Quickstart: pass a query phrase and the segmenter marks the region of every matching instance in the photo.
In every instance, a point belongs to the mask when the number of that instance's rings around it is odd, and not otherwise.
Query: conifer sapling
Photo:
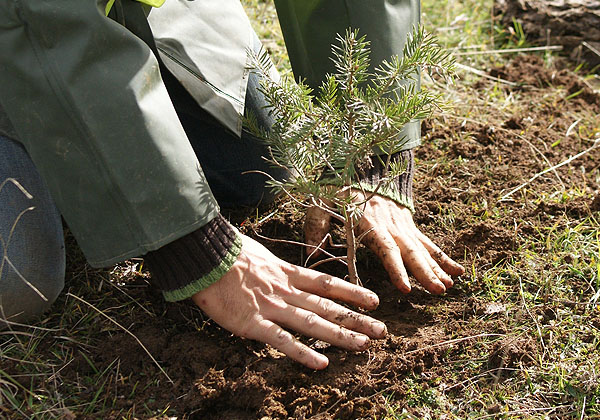
[[[454,59],[438,45],[434,36],[425,32],[422,28],[416,28],[409,36],[404,48],[402,57],[394,56],[376,66],[370,66],[369,42],[355,30],[348,30],[344,37],[338,35],[337,42],[332,48],[335,71],[327,76],[317,92],[289,77],[279,80],[272,77],[272,64],[266,51],[252,57],[254,70],[260,73],[263,79],[261,89],[275,119],[273,126],[268,130],[261,128],[250,114],[244,123],[248,129],[268,144],[271,156],[266,157],[272,164],[288,170],[290,175],[286,180],[269,179],[271,186],[283,192],[306,208],[315,206],[342,222],[345,228],[347,256],[332,256],[322,261],[337,260],[347,264],[349,281],[360,283],[356,267],[356,250],[361,240],[369,231],[357,236],[355,230],[365,205],[376,193],[390,189],[392,180],[404,172],[406,163],[392,160],[391,155],[403,149],[407,139],[401,135],[402,128],[409,122],[426,118],[442,103],[439,96],[417,86],[421,70],[432,71],[449,78],[453,70]],[[384,175],[376,186],[367,186],[360,182],[362,172],[370,167],[374,159],[379,159],[384,168]]]

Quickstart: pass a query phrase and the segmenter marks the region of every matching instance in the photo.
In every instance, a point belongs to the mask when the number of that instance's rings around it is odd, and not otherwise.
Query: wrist
[[[188,298],[205,289],[218,280],[229,270],[236,260],[241,250],[241,234],[220,215],[218,215],[201,228],[155,251],[148,253],[145,258],[152,276],[151,282],[159,288],[167,301],[176,301]]]
[[[377,194],[390,199],[414,212],[414,207],[412,189],[414,166],[414,154],[412,149],[407,150],[395,153],[391,156],[390,162],[396,162],[400,161],[406,168],[404,172],[389,182],[384,183],[387,185],[381,185],[382,180],[386,175],[387,169],[380,159],[372,158],[372,166],[360,172],[359,178],[360,188],[368,192],[375,192]]]

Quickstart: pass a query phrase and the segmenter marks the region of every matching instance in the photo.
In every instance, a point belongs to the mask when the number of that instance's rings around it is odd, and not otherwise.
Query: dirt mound
[[[496,342],[493,347],[488,358],[488,363],[491,368],[501,370],[506,369],[506,370],[524,365],[526,366],[531,364],[535,361],[535,357],[537,353],[537,344],[529,338],[523,338],[507,337]]]
[[[596,110],[600,110],[600,96],[591,88],[578,76],[568,70],[563,62],[559,60],[551,67],[547,66],[541,57],[530,55],[519,55],[508,64],[491,70],[490,75],[505,80],[516,83],[519,89],[526,89],[532,87],[541,88],[545,88],[549,86],[561,86],[566,88],[567,95],[573,98],[583,106],[593,105]],[[518,128],[520,124],[517,120],[512,122],[507,122],[507,128]]]
[[[481,222],[461,232],[458,237],[457,242],[463,246],[472,254],[483,255],[489,264],[495,265],[505,260],[511,256],[517,245],[517,240],[514,233],[501,226],[497,226],[492,223],[486,222]]]
[[[558,44],[565,46],[564,50],[574,61],[585,60],[593,67],[600,64],[600,2],[596,0],[557,0],[553,1],[533,0],[494,0],[494,10],[501,15],[501,21],[507,27],[512,27],[515,20],[520,23],[529,41],[537,45]]]

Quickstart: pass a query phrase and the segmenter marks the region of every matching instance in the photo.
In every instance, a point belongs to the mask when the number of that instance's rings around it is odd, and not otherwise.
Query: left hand
[[[378,255],[390,277],[391,282],[401,291],[407,294],[411,289],[407,269],[411,272],[420,284],[432,294],[442,294],[454,284],[451,276],[458,276],[464,274],[465,270],[462,266],[449,257],[425,235],[418,229],[414,223],[410,210],[383,196],[375,195],[365,205],[363,215],[356,229],[357,236],[368,230],[373,229],[363,238],[362,242]],[[305,239],[307,244],[314,246],[322,242],[330,227],[330,215],[314,206],[307,212],[305,224]],[[364,200],[363,194],[354,190],[358,201]],[[312,252],[313,248],[309,248],[308,253]]]

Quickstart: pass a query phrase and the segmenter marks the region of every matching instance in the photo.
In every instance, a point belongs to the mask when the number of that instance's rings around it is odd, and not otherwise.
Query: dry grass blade
[[[524,52],[528,52],[551,51],[559,51],[563,49],[563,46],[559,45],[555,45],[551,46],[545,46],[535,47],[521,48],[499,49],[484,51],[477,51],[457,52],[453,55],[460,56],[475,55],[498,54],[502,54]]]
[[[600,57],[600,50],[599,50],[588,43],[589,42],[583,41],[582,44],[584,46],[594,53]]]
[[[66,295],[72,297],[88,306],[110,321],[116,325],[136,340],[136,341],[142,348],[155,364],[164,375],[171,384],[174,384],[173,380],[169,376],[164,370],[158,362],[140,340],[131,332],[126,328],[92,304],[77,296],[69,292]]]
[[[520,185],[501,197],[499,201],[506,201],[509,197],[541,176],[549,172],[568,164],[573,161],[590,152],[600,146],[600,139],[597,139],[591,147],[569,158],[558,164],[546,169],[541,172],[536,174],[527,181]]]
[[[456,62],[456,67],[475,74],[482,77],[501,83],[505,84],[512,87],[516,87],[520,85],[519,84],[496,77],[490,75],[482,71],[472,67],[463,64],[457,63]]]

